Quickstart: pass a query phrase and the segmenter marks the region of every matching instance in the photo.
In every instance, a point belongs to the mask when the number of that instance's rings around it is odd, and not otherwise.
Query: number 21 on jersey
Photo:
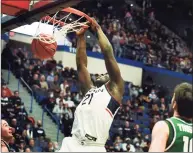
[[[86,94],[82,102],[82,105],[86,104],[90,105],[91,102],[93,97],[94,93],[89,93],[91,94]]]

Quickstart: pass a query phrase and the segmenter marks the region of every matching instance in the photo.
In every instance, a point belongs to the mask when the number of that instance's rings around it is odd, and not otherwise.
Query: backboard
[[[46,15],[54,14],[58,11],[62,10],[64,8],[68,7],[73,6],[81,2],[83,0],[46,0],[48,1],[42,0],[33,0],[28,4],[28,8],[27,9],[27,4],[24,5],[26,6],[20,9],[23,11],[19,11],[17,10],[15,14],[13,13],[8,12],[9,15],[12,15],[10,16],[6,16],[2,18],[1,29],[2,27],[2,33],[4,33],[23,25],[28,24],[30,24],[34,22],[39,21],[39,19]],[[6,10],[5,8],[3,13],[6,14]],[[8,2],[6,0],[2,0],[2,5],[4,1]],[[14,2],[16,1],[11,1]],[[7,3],[6,6],[8,5]],[[19,12],[21,13],[18,13]]]

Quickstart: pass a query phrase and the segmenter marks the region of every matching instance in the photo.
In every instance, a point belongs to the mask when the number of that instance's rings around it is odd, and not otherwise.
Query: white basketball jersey
[[[111,96],[106,87],[106,85],[104,85],[98,88],[93,88],[88,91],[85,96],[76,109],[74,121],[72,129],[72,135],[74,135],[83,141],[90,143],[97,144],[105,145],[106,142],[109,136],[109,131],[114,117],[120,106],[118,102]]]

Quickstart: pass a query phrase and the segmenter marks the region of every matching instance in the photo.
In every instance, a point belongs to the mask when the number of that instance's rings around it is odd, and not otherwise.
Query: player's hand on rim
[[[85,25],[81,27],[80,30],[75,31],[77,36],[84,36],[85,33],[89,27],[88,25]]]
[[[97,22],[95,18],[92,18],[92,22],[90,24],[92,30],[96,32],[100,27],[100,26]]]

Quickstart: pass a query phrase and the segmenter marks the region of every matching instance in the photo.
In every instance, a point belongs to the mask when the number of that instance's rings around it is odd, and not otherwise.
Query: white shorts
[[[106,152],[106,151],[105,147],[99,146],[81,145],[75,137],[67,137],[63,139],[61,148],[60,149],[58,152]]]

